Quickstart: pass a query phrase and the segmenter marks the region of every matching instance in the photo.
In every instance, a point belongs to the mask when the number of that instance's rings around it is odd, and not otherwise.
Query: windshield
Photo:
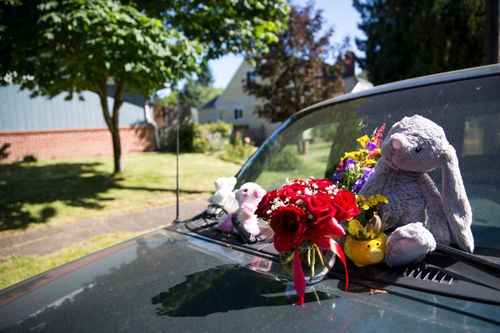
[[[449,141],[456,149],[465,186],[473,211],[473,230],[477,252],[494,255],[500,255],[500,167],[500,95],[498,89],[500,82],[500,76],[489,76],[426,86],[372,96],[331,104],[309,112],[285,124],[280,131],[265,142],[256,154],[242,169],[238,175],[238,185],[251,181],[259,184],[268,190],[278,187],[288,178],[325,177],[331,179],[337,163],[344,152],[356,149],[356,139],[365,134],[369,135],[378,127],[384,123],[390,128],[392,124],[406,116],[419,114],[432,120],[444,128]],[[437,170],[430,174],[439,189],[441,182],[441,173]]]

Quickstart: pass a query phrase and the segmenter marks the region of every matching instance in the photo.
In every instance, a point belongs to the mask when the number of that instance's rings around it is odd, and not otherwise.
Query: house
[[[236,131],[240,131],[244,135],[250,136],[255,142],[260,143],[275,130],[280,123],[273,123],[266,119],[258,117],[254,110],[261,103],[256,97],[248,94],[243,90],[246,83],[256,79],[252,66],[244,60],[221,95],[205,104],[199,111],[199,119],[200,123],[222,121],[233,124]],[[355,58],[354,53],[348,52],[345,57],[344,62],[344,69],[342,77],[344,82],[344,93],[349,93],[355,88],[360,80],[355,75]],[[372,84],[366,81],[362,81],[364,88]]]
[[[233,124],[235,131],[240,131],[243,135],[248,136],[254,141],[258,143],[262,142],[279,124],[270,122],[258,116],[254,111],[260,103],[256,97],[247,94],[243,88],[247,81],[252,79],[253,68],[248,62],[243,61],[224,90],[221,95],[205,104],[199,111],[199,123],[222,121]]]
[[[104,121],[98,96],[94,93],[86,91],[82,93],[84,100],[80,100],[76,97],[69,101],[65,100],[66,94],[61,94],[51,99],[44,97],[30,98],[30,91],[19,89],[19,85],[12,85],[0,87],[0,163],[13,162],[29,159],[48,159],[58,157],[66,158],[105,155],[112,155],[112,147],[111,136]],[[155,138],[153,126],[149,125],[146,104],[146,99],[141,95],[126,95],[120,111],[120,134],[123,153],[151,150],[155,148]],[[108,103],[113,104],[113,86],[108,87]]]

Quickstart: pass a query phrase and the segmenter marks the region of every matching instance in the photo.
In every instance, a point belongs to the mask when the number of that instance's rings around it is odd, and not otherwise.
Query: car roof
[[[312,111],[332,104],[369,96],[382,94],[402,90],[447,82],[487,76],[500,74],[500,63],[490,65],[465,69],[441,73],[403,80],[385,84],[368,89],[353,93],[350,93],[338,96],[319,102],[308,107],[293,115],[292,116],[293,120],[300,118]]]

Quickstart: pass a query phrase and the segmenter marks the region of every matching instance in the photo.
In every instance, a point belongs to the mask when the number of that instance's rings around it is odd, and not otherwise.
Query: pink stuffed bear
[[[266,191],[262,187],[255,183],[250,182],[242,185],[239,190],[235,191],[235,197],[239,205],[239,209],[235,212],[227,216],[219,222],[218,227],[219,230],[227,232],[233,232],[241,235],[246,241],[253,239],[260,234],[257,218],[254,213],[258,204],[266,193]]]

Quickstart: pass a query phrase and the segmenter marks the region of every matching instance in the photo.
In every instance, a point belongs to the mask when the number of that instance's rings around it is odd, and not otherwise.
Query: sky
[[[356,54],[360,54],[354,42],[355,37],[364,38],[364,34],[356,27],[360,19],[358,12],[352,6],[352,0],[316,0],[314,8],[323,10],[323,18],[326,20],[324,26],[334,28],[334,33],[332,43],[341,43],[345,36],[349,36],[351,40],[351,48]],[[209,62],[211,68],[215,79],[214,87],[225,88],[243,60],[241,55],[230,54],[220,58]],[[293,0],[291,3],[303,6],[307,3],[307,0]]]

